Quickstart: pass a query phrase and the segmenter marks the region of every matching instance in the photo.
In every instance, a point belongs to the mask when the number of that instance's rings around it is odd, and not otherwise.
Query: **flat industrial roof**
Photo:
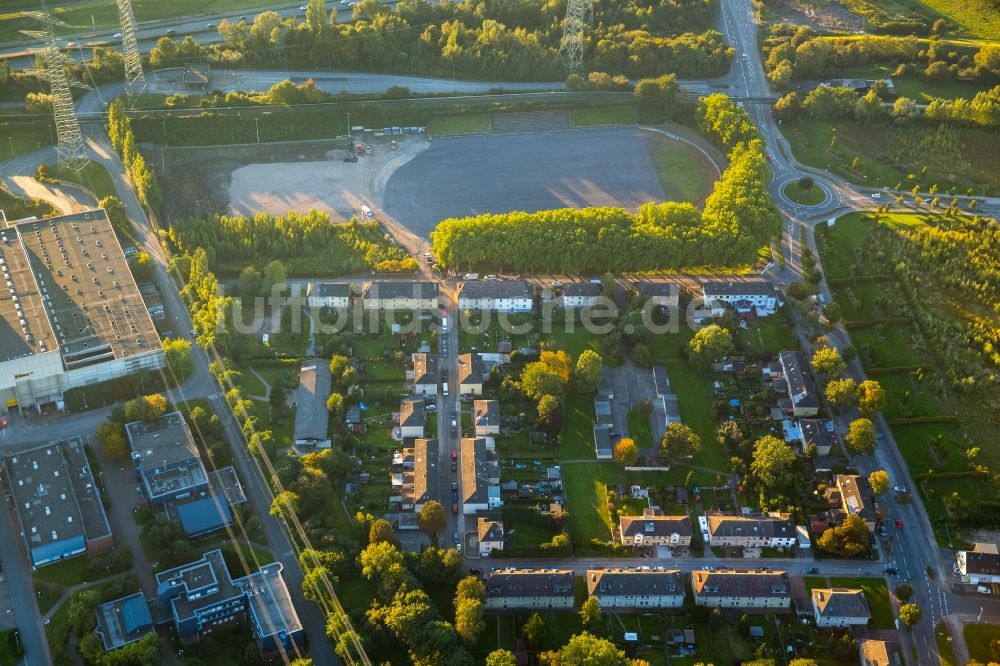
[[[54,335],[68,370],[107,361],[147,353],[159,349],[161,343],[111,224],[103,210],[91,211],[47,219],[22,222],[12,226],[20,236],[22,261],[27,260],[38,292],[30,301],[41,303],[42,313],[47,316],[52,332],[45,335]],[[43,336],[45,327],[39,322],[30,322],[33,336]],[[14,244],[3,241],[5,259],[10,263]],[[21,333],[20,322],[4,318]],[[47,346],[52,349],[52,337],[47,337]]]
[[[25,538],[30,549],[82,536],[88,541],[109,536],[111,531],[103,505],[87,459],[82,440],[78,437],[68,441],[49,444],[6,456],[5,460],[9,483]]]
[[[56,337],[44,308],[41,291],[36,281],[18,232],[16,228],[0,228],[0,363],[24,356],[58,350]]]
[[[331,392],[332,380],[328,362],[317,359],[309,359],[302,362],[300,370],[300,382],[296,396],[296,412],[294,428],[294,438],[295,442],[311,440],[327,440],[329,428],[329,411],[327,407],[327,401]]]
[[[153,498],[207,482],[207,474],[190,431],[180,412],[171,412],[150,423],[139,421],[126,424],[126,430],[133,453],[133,457],[137,459]]]
[[[301,630],[302,626],[281,573],[283,568],[280,563],[273,563],[263,566],[256,572],[235,581],[248,594],[250,605],[250,612],[254,623],[258,628],[260,636],[270,636],[282,633],[291,634]]]

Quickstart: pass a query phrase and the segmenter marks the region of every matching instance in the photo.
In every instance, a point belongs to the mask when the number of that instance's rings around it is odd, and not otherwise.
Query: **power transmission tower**
[[[570,74],[580,71],[583,65],[583,40],[585,30],[593,24],[593,9],[592,0],[568,0],[566,17],[564,25],[564,32],[560,43],[559,58]]]
[[[142,58],[137,46],[136,35],[137,28],[130,0],[117,0],[121,26],[121,31],[125,65],[125,75],[128,93],[130,100],[133,96],[141,95],[146,89],[146,83],[142,66]]]
[[[42,30],[21,32],[43,43],[37,52],[45,69],[33,73],[48,80],[53,101],[53,108],[58,144],[57,149],[60,163],[75,170],[81,170],[86,163],[83,138],[70,87],[71,83],[66,71],[67,60],[60,48],[53,29],[57,25],[69,27],[64,23],[52,18],[47,11],[24,12],[24,15],[37,20],[41,24]]]

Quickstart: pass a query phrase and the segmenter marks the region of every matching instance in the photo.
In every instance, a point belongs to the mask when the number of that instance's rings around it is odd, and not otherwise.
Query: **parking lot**
[[[418,235],[427,237],[440,220],[450,217],[517,211],[535,211],[565,207],[618,206],[633,210],[647,201],[663,200],[664,194],[646,148],[647,137],[637,128],[618,127],[535,133],[461,137],[434,140],[428,148],[393,173],[386,185],[383,206],[387,213]]]

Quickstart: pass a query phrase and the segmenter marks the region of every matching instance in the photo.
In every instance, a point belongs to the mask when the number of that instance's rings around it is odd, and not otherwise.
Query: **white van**
[[[362,205],[362,210],[365,216],[370,217],[374,217],[374,214],[372,210],[366,205]]]

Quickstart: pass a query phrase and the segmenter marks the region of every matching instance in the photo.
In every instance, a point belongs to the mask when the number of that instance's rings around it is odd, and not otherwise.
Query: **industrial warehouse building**
[[[54,218],[8,223],[0,212],[0,414],[15,408],[39,410],[48,404],[62,409],[64,391],[164,366],[161,342],[129,268],[125,255],[103,209]]]
[[[85,553],[91,555],[109,551],[114,545],[109,523],[80,437],[68,441],[53,443],[6,456],[4,460],[6,479],[33,568]]]

